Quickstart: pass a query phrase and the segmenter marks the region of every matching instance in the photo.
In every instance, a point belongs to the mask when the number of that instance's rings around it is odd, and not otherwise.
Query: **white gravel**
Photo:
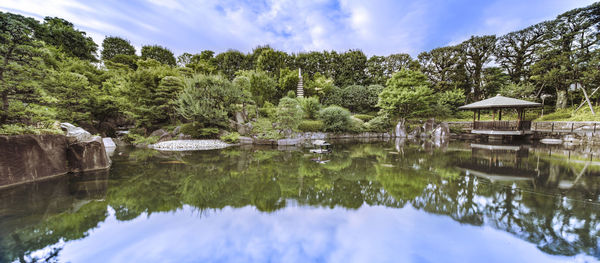
[[[164,151],[186,151],[205,150],[220,149],[225,148],[232,145],[219,140],[171,140],[149,145],[148,147],[154,149]]]

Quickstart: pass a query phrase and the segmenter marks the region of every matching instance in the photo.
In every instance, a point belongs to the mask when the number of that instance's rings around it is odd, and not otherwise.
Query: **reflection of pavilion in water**
[[[471,144],[471,148],[472,154],[469,160],[462,161],[457,165],[468,173],[488,180],[492,182],[506,182],[527,181],[532,183],[534,187],[541,186],[566,190],[576,188],[588,188],[584,179],[585,175],[593,173],[588,167],[595,165],[591,160],[574,160],[571,162],[571,155],[565,164],[557,164],[544,159],[540,160],[540,154],[534,154],[534,158],[530,158],[530,148],[526,145],[503,145]],[[568,164],[577,164],[584,167],[577,168],[573,165]]]
[[[534,180],[535,172],[527,163],[522,161],[529,156],[529,148],[525,146],[501,145],[471,144],[472,155],[470,161],[461,162],[459,166],[470,174],[487,179],[493,182],[498,181]]]

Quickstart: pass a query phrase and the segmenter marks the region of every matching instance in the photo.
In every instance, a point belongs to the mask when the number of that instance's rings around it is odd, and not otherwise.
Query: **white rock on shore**
[[[205,150],[220,149],[225,148],[232,145],[219,140],[171,140],[149,145],[148,147],[154,149],[164,151],[184,151]]]

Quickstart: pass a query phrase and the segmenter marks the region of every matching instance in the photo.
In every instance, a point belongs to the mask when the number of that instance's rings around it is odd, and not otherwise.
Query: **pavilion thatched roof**
[[[497,96],[490,98],[459,107],[459,109],[463,110],[476,109],[488,109],[509,108],[526,108],[539,107],[543,106],[539,103],[533,102],[517,99],[497,95]]]

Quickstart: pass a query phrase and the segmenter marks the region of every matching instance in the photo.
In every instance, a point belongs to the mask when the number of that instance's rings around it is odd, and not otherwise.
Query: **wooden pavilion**
[[[542,105],[539,103],[516,99],[497,95],[497,96],[487,99],[459,107],[462,110],[473,110],[473,127],[470,133],[479,134],[505,136],[515,136],[531,134],[531,121],[524,120],[524,113],[527,108],[541,107]],[[518,120],[502,120],[502,109],[516,109],[518,114]],[[481,110],[493,110],[492,121],[480,121]],[[496,116],[498,116],[498,120],[496,120]]]

